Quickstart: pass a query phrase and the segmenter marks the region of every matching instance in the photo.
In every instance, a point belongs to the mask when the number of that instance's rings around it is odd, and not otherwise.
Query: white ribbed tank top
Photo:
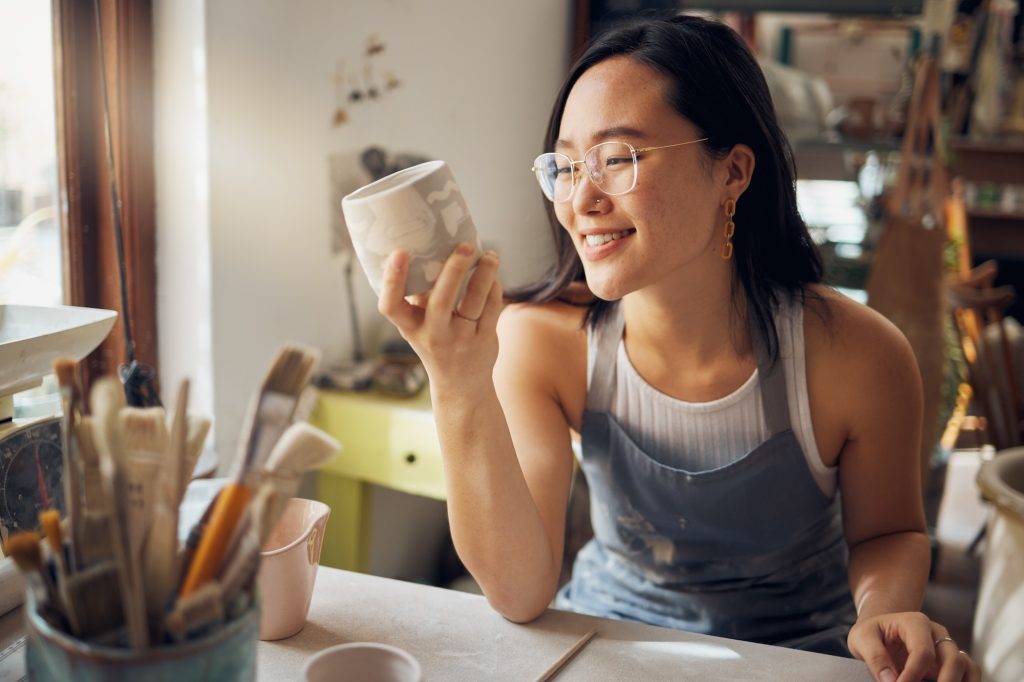
[[[765,422],[757,370],[734,392],[716,400],[698,403],[679,400],[657,390],[640,376],[627,355],[624,343],[619,340],[615,360],[617,367],[611,413],[634,442],[651,457],[662,464],[692,472],[713,470],[740,459],[770,436]],[[803,327],[803,308],[798,299],[794,302],[782,302],[775,318],[786,384],[793,431],[804,453],[810,472],[824,494],[831,497],[836,488],[836,467],[825,467],[818,451],[811,418],[807,387]],[[588,389],[595,361],[596,336],[588,332]]]

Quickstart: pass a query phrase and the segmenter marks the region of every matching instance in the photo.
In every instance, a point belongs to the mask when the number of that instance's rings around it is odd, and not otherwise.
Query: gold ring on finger
[[[459,312],[460,311],[456,309],[452,311],[453,316],[472,323],[478,323],[480,318],[471,318],[464,315]]]
[[[942,643],[947,641],[951,643],[955,646],[957,646],[955,642],[952,638],[948,636],[944,636],[935,640],[934,645],[936,648]]]

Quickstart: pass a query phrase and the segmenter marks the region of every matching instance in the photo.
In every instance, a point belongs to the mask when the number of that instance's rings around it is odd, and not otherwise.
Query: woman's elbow
[[[492,608],[509,621],[519,624],[526,624],[538,618],[547,609],[551,599],[540,600],[508,599],[493,598],[487,595],[488,601]]]

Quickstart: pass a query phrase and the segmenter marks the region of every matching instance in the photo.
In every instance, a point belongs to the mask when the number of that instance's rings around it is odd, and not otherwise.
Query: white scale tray
[[[117,317],[117,312],[109,310],[67,306],[44,307],[40,306],[0,305],[0,422],[13,416],[13,394],[38,386],[44,376],[52,372],[53,361],[60,357],[70,357],[77,361],[85,357],[107,336]]]

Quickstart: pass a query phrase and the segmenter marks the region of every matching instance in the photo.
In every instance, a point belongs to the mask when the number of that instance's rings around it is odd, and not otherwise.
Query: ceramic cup
[[[262,550],[258,581],[262,604],[259,633],[260,640],[275,640],[289,637],[297,633],[304,627],[311,600],[326,526],[331,509],[325,503],[292,497],[279,521],[271,532]]]
[[[366,682],[422,682],[423,678],[422,668],[419,663],[412,655],[400,648],[380,643],[359,642],[339,645],[323,650],[308,660],[303,669],[303,679],[307,682],[332,682],[344,674],[344,679],[359,680]]]
[[[398,248],[410,255],[405,295],[420,293],[432,288],[445,261],[459,243],[468,242],[475,246],[479,255],[481,248],[478,233],[463,197],[447,164],[442,161],[430,161],[397,172],[365,186],[342,199],[342,209],[355,251],[375,293],[380,296],[384,270],[390,253]]]

